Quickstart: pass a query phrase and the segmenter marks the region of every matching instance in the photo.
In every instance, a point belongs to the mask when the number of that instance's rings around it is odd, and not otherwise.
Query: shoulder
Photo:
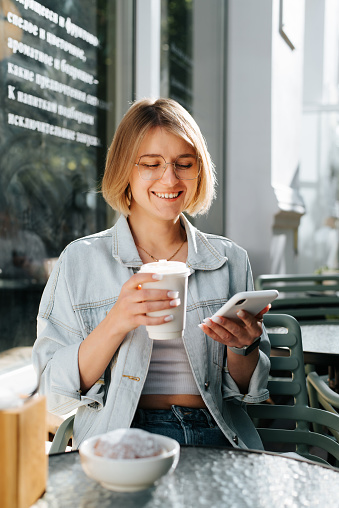
[[[246,250],[235,242],[227,237],[220,235],[209,233],[203,233],[199,231],[199,233],[205,237],[213,246],[222,248],[231,249],[241,252],[245,254],[246,254]]]
[[[71,242],[68,246],[69,247],[83,244],[90,245],[99,240],[105,241],[107,239],[111,239],[113,235],[114,227],[108,229],[94,233],[93,234],[82,237]]]
[[[112,244],[113,228],[82,237],[73,241],[66,246],[60,255],[56,266],[61,270],[71,271],[73,270],[77,272],[85,267],[89,268],[93,265],[100,263],[107,259],[112,259]]]
[[[211,233],[207,233],[200,230],[191,223],[183,213],[181,217],[182,222],[185,227],[186,231],[193,240],[195,242],[201,242],[205,244],[209,244],[218,250],[224,251],[229,250],[235,251],[247,255],[246,250],[233,241],[227,237],[217,234]]]
[[[114,232],[113,233],[114,228],[112,228],[79,238],[73,241],[67,245],[63,252],[64,253],[71,254],[76,252],[81,251],[92,249],[97,249],[104,246],[105,244],[109,244],[111,243]]]
[[[234,263],[238,263],[242,268],[247,262],[247,252],[233,241],[226,237],[221,235],[210,233],[206,233],[199,230],[189,222],[184,215],[182,221],[185,227],[189,243],[189,254],[188,259],[189,265],[195,269],[208,270],[218,269],[225,264]]]
[[[247,251],[242,247],[232,240],[224,236],[211,233],[205,233],[200,231],[196,229],[196,235],[198,239],[206,244],[208,243],[210,245],[221,255],[226,257],[230,259],[235,257],[246,258],[248,257]]]

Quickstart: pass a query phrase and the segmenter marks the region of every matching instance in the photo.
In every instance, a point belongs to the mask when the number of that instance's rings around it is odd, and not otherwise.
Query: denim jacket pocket
[[[75,312],[79,314],[80,319],[87,334],[90,334],[105,318],[112,307],[116,301],[116,298],[98,301],[86,304],[82,304],[75,307]]]
[[[95,302],[91,304],[84,305],[80,305],[74,310],[78,313],[86,333],[88,335],[101,323],[111,309],[116,299],[110,299],[112,300],[107,300]],[[109,387],[111,374],[111,361],[105,370],[105,371],[94,385],[98,391],[104,392],[104,402]]]

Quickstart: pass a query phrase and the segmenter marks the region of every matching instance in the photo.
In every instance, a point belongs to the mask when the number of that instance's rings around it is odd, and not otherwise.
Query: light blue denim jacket
[[[74,241],[63,251],[48,281],[42,297],[38,317],[38,336],[33,348],[33,364],[41,380],[41,392],[47,396],[47,409],[56,414],[65,414],[77,408],[74,429],[74,448],[86,438],[118,428],[130,426],[134,416],[147,374],[152,351],[152,342],[143,326],[128,333],[103,375],[85,394],[81,394],[78,364],[78,349],[83,339],[103,320],[118,298],[122,286],[142,264],[125,216],[121,216],[111,229]],[[188,284],[187,313],[186,326],[183,339],[193,374],[203,400],[221,429],[234,447],[262,449],[262,443],[246,411],[246,403],[262,402],[268,398],[267,383],[270,364],[269,357],[270,346],[266,331],[262,335],[259,360],[250,382],[248,394],[242,394],[227,371],[226,347],[206,336],[198,326],[205,317],[209,317],[235,293],[253,288],[252,275],[247,253],[243,249],[224,237],[201,233],[182,215],[181,220],[185,227],[188,240],[188,252],[187,265],[191,271]]]

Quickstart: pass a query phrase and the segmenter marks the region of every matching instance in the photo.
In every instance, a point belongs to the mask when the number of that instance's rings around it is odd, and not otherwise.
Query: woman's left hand
[[[199,326],[204,332],[214,340],[227,346],[241,348],[241,347],[251,345],[262,333],[262,329],[263,315],[270,309],[270,304],[255,316],[245,311],[241,310],[237,313],[240,321],[233,320],[219,316],[205,319]]]

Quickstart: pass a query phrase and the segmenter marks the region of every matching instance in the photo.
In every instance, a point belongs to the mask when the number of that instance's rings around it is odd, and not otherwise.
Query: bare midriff
[[[178,394],[174,395],[160,394],[151,394],[149,395],[141,395],[139,402],[138,407],[142,409],[170,409],[172,405],[176,405],[185,407],[196,408],[207,408],[201,396],[200,395]]]

